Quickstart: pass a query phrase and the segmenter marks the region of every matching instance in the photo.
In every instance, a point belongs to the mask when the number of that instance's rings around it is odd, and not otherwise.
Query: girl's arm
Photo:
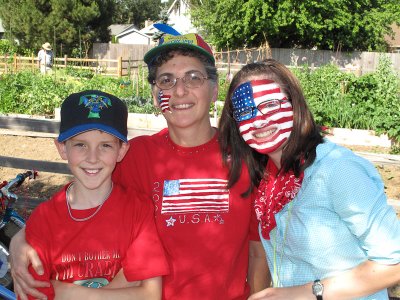
[[[352,269],[334,277],[321,280],[321,282],[324,286],[323,297],[324,300],[344,300],[357,298],[376,293],[380,290],[390,287],[400,282],[400,264],[390,265],[385,265],[369,260]],[[304,300],[308,299],[313,300],[317,299],[312,292],[312,282],[304,285],[284,288],[272,288],[266,289],[258,293],[252,295],[248,300],[276,300],[283,299]]]

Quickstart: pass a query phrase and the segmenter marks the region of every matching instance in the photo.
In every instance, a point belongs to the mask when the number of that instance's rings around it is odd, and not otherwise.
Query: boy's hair
[[[124,142],[128,142],[127,137],[127,125],[128,111],[126,105],[117,97],[107,93],[96,90],[87,90],[78,93],[74,93],[68,96],[61,105],[61,116],[60,131],[58,141],[63,142],[81,133],[92,130],[99,130],[111,134]]]

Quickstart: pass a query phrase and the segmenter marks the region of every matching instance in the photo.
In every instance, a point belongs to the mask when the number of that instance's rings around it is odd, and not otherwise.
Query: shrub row
[[[400,77],[392,68],[391,61],[387,57],[382,56],[376,71],[362,76],[357,76],[351,73],[344,73],[332,64],[313,70],[305,66],[293,70],[299,79],[311,109],[318,124],[329,127],[375,130],[378,134],[385,133],[395,141],[400,142]],[[148,82],[133,82],[128,78],[119,79],[89,74],[89,77],[86,71],[70,73],[67,69],[63,73],[58,70],[56,74],[44,76],[38,73],[22,72],[16,74],[4,75],[0,76],[0,113],[14,113],[52,116],[56,108],[68,94],[86,89],[99,89],[117,96],[126,101],[130,112],[145,113],[154,113],[149,86]],[[219,100],[224,100],[228,86],[225,74],[220,74],[220,89]]]

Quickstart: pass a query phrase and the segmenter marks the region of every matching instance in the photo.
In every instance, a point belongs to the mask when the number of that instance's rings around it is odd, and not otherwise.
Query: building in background
[[[175,0],[167,10],[168,20],[168,24],[182,34],[185,34],[191,32],[199,32],[193,25],[191,21],[190,12],[190,6],[188,1],[180,0]],[[152,38],[157,31],[152,24],[154,23],[150,20],[146,20],[144,28],[140,29],[140,30],[134,26],[123,28],[123,30],[115,34],[115,42],[121,44],[149,45],[156,45]],[[113,25],[115,30],[122,27],[116,27],[119,25]]]
[[[400,53],[400,26],[397,26],[395,23],[394,25],[393,23],[392,28],[394,32],[394,36],[393,38],[386,36],[385,39],[389,45],[388,53],[389,52],[396,53]]]
[[[5,31],[3,26],[2,23],[1,18],[0,21],[0,39],[3,39],[4,37],[4,35]]]

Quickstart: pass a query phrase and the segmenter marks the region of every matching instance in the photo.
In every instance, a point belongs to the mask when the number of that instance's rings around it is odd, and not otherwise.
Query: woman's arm
[[[400,263],[395,265],[385,265],[372,261],[366,261],[358,266],[337,276],[320,280],[324,286],[323,297],[324,300],[344,300],[357,298],[372,294],[396,284],[400,282]],[[305,285],[282,288],[270,288],[262,291],[251,296],[248,300],[277,300],[281,299],[306,300],[306,299],[315,300],[316,298],[312,293],[312,282]]]
[[[268,266],[264,249],[260,241],[250,241],[249,250],[249,262],[247,280],[250,287],[250,292],[251,294],[262,290],[270,286],[271,282],[271,278]]]
[[[10,250],[11,272],[14,282],[14,292],[23,300],[28,300],[27,294],[28,294],[39,299],[45,298],[45,295],[37,290],[37,288],[50,286],[48,282],[35,280],[28,270],[30,263],[37,274],[42,275],[43,273],[43,266],[36,251],[26,242],[25,235],[25,229],[21,229],[12,239],[10,245]]]

